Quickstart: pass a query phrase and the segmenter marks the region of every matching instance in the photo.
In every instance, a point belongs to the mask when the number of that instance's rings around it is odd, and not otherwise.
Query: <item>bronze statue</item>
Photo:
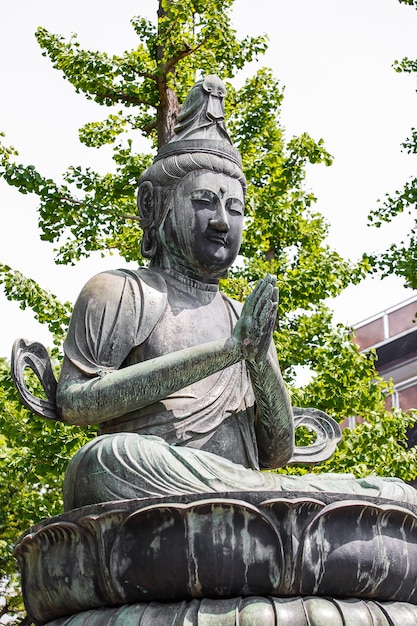
[[[148,270],[105,272],[89,281],[76,303],[65,347],[65,357],[57,392],[58,410],[65,421],[77,424],[100,424],[100,437],[79,454],[70,467],[65,486],[67,508],[97,500],[166,494],[167,475],[153,487],[145,484],[138,465],[151,455],[162,472],[166,466],[174,489],[178,477],[172,475],[172,463],[181,457],[180,482],[186,481],[185,468],[191,467],[191,489],[206,490],[211,483],[221,480],[215,471],[207,482],[200,464],[220,462],[214,454],[250,469],[280,467],[290,460],[293,450],[293,416],[271,337],[275,322],[278,295],[274,277],[262,279],[244,305],[226,298],[218,289],[219,279],[225,275],[238,254],[243,228],[246,184],[238,155],[224,130],[223,105],[224,86],[213,76],[194,87],[184,107],[178,135],[139,180],[138,204],[144,232],[141,252],[151,260]],[[99,471],[99,495],[93,496],[92,477]],[[118,457],[130,478],[117,479],[123,470],[114,459]],[[226,479],[222,490],[242,485],[234,481],[229,485]],[[103,480],[104,467],[110,470]],[[83,498],[84,489],[92,495]],[[222,95],[212,95],[211,88]],[[164,442],[176,448],[173,452]]]
[[[143,232],[142,254],[151,260],[148,268],[104,272],[89,280],[76,302],[64,348],[65,356],[57,390],[52,375],[40,376],[52,402],[35,401],[23,386],[22,364],[33,368],[33,351],[28,361],[25,343],[13,367],[17,384],[27,405],[39,413],[78,425],[99,424],[99,436],[82,448],[68,466],[64,486],[65,510],[105,501],[179,494],[266,490],[343,491],[417,501],[416,492],[399,481],[373,478],[358,481],[350,475],[284,476],[258,470],[277,468],[292,462],[318,462],[330,457],[340,437],[340,429],[334,420],[313,409],[306,418],[300,410],[293,411],[281,374],[272,335],[276,317],[278,295],[275,278],[269,275],[260,281],[243,305],[220,293],[218,284],[238,255],[244,221],[245,180],[238,151],[232,145],[224,124],[225,85],[214,75],[198,81],[184,103],[174,138],[160,149],[152,165],[139,178],[138,205]],[[311,452],[294,449],[294,428],[301,420],[319,434]]]
[[[21,567],[23,595],[28,612],[36,625],[57,626],[135,626],[140,623],[190,625],[250,623],[259,626],[285,623],[311,625],[345,623],[416,624],[417,614],[416,562],[417,490],[397,479],[331,474],[295,476],[259,471],[295,462],[317,462],[329,457],[341,435],[336,422],[318,410],[293,410],[282,378],[272,338],[278,299],[275,277],[265,276],[242,305],[219,292],[218,284],[236,258],[241,241],[246,184],[239,157],[226,132],[223,113],[224,84],[211,75],[195,85],[183,106],[175,138],[160,150],[153,164],[139,179],[138,206],[143,229],[142,254],[150,259],[149,268],[103,272],[89,281],[77,299],[64,347],[65,358],[57,386],[45,348],[19,340],[15,345],[11,368],[24,403],[40,415],[81,425],[98,424],[99,435],[83,447],[69,463],[64,484],[64,513],[30,529],[19,541],[15,551]],[[294,426],[304,422],[318,434],[316,443],[303,449],[294,448]],[[36,371],[49,400],[36,399],[24,385],[24,368]]]

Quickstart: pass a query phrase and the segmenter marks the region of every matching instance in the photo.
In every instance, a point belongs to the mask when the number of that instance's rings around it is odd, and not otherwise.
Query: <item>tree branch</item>
[[[125,219],[126,219],[137,221],[141,221],[140,220],[139,216],[127,214],[125,214],[120,217],[123,217]]]
[[[119,214],[114,210],[100,206],[100,212],[115,216],[121,219],[131,220],[138,221],[140,220],[139,216],[134,215],[130,214]],[[60,201],[64,201],[70,204],[76,205],[80,207],[85,207],[86,203],[67,196],[61,196]]]
[[[145,134],[150,135],[153,130],[157,128],[157,119],[154,119],[153,121],[148,124],[142,129]]]
[[[157,75],[149,72],[146,72],[138,71],[133,64],[123,62],[123,65],[127,68],[131,69],[133,73],[135,73],[138,77],[150,80],[156,83],[158,79]]]
[[[157,105],[147,100],[125,94],[112,93],[107,91],[99,92],[95,94],[97,98],[102,99],[107,99],[113,102],[129,103],[130,104],[150,106],[150,107],[157,108]]]
[[[166,77],[182,59],[193,54],[201,48],[208,40],[208,35],[196,46],[193,48],[187,45],[183,50],[178,52],[169,59],[162,66],[163,72]]]
[[[65,202],[69,204],[76,205],[81,207],[85,206],[85,202],[84,202],[68,196],[60,196],[59,201],[59,203]]]

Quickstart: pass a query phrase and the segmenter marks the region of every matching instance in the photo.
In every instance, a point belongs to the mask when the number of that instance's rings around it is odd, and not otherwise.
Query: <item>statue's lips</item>
[[[207,240],[218,244],[219,245],[223,245],[223,246],[227,245],[227,237],[219,235],[209,235],[205,237]]]

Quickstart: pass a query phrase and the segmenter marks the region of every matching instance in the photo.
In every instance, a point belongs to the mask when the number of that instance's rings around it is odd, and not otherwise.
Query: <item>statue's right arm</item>
[[[148,337],[152,329],[148,319],[158,317],[164,309],[157,302],[157,292],[150,297],[144,295],[143,285],[121,272],[108,272],[94,277],[83,289],[75,305],[67,338],[64,345],[65,355],[57,390],[57,407],[62,419],[66,422],[79,425],[96,424],[116,418],[164,399],[173,393],[242,360],[247,352],[247,342],[256,351],[256,343],[263,334],[253,333],[253,328],[260,328],[257,319],[229,337],[190,347],[152,359],[124,367],[123,363],[130,351]],[[144,308],[150,301],[152,308],[148,317]]]
[[[237,362],[241,357],[238,343],[226,338],[198,346],[191,346],[170,354],[124,367],[124,362],[132,349],[146,340],[165,309],[166,297],[163,291],[164,284],[154,286],[147,292],[146,284],[124,272],[115,271],[100,274],[92,278],[83,289],[75,305],[64,349],[65,355],[57,390],[57,407],[62,419],[67,422],[80,425],[95,424],[116,418],[161,400],[173,393],[221,369]]]
[[[62,370],[57,393],[57,406],[63,420],[69,423],[82,425],[95,424],[122,416],[163,399],[175,392],[241,360],[242,354],[238,343],[230,336],[229,338],[215,341],[187,348],[114,371],[101,376],[89,377],[77,370],[69,360],[65,359]]]
[[[263,333],[254,332],[255,327],[259,331],[259,319],[229,337],[190,347],[125,367],[120,367],[127,354],[134,346],[130,337],[124,337],[131,331],[132,319],[129,326],[120,316],[120,309],[129,312],[134,302],[125,286],[121,287],[119,277],[111,274],[108,285],[101,276],[89,282],[76,303],[69,333],[70,341],[66,347],[66,353],[57,390],[57,408],[63,420],[69,423],[83,425],[96,424],[116,418],[164,399],[171,394],[244,359],[250,343],[251,350],[257,350],[256,345]],[[81,344],[76,351],[71,346],[71,341]],[[86,314],[87,307],[93,308],[94,314]],[[118,305],[122,297],[127,298],[123,306]]]
[[[255,428],[260,462],[262,468],[272,469],[284,466],[292,457],[294,445],[294,421],[290,399],[281,373],[275,347],[272,340],[272,334],[276,319],[278,296],[275,277],[268,275],[260,281],[245,302],[240,318],[235,328],[235,334],[246,333],[242,342],[244,355],[247,362],[257,405]]]

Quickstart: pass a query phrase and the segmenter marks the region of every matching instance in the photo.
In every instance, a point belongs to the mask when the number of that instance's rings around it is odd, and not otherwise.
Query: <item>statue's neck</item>
[[[219,277],[208,276],[199,274],[172,259],[170,259],[169,263],[162,263],[160,269],[165,273],[175,278],[184,284],[188,284],[198,290],[209,291],[218,291]]]
[[[215,282],[207,282],[200,277],[190,272],[185,273],[177,268],[171,268],[163,268],[164,274],[170,277],[170,278],[184,286],[188,291],[205,292],[218,292],[218,280]]]

